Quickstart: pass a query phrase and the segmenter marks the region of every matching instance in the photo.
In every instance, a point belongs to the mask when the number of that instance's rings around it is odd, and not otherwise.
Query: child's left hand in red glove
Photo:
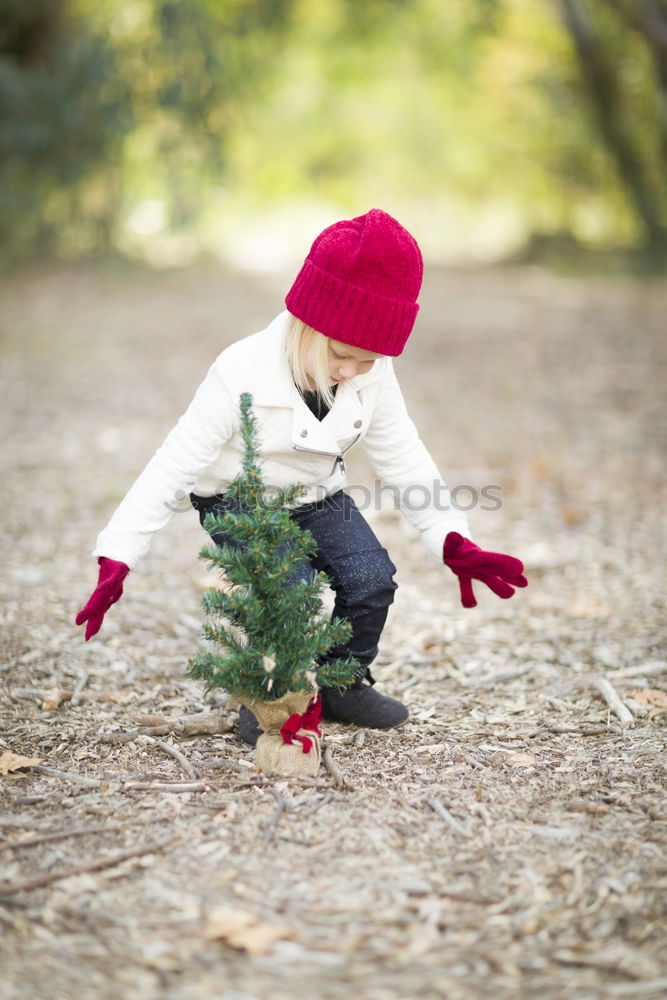
[[[123,582],[130,571],[126,564],[106,557],[99,557],[98,562],[100,567],[97,586],[86,605],[77,615],[75,621],[78,626],[86,623],[85,640],[87,641],[99,631],[105,615],[111,606],[119,600],[123,593]]]
[[[456,532],[448,532],[443,547],[443,562],[458,576],[462,606],[469,608],[476,606],[477,602],[473,593],[472,581],[477,580],[484,583],[501,598],[506,599],[513,595],[515,587],[525,588],[529,582],[523,574],[524,566],[519,559],[505,554],[485,551]]]

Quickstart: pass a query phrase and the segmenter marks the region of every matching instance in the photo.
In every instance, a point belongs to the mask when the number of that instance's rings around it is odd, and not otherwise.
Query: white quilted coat
[[[129,491],[98,538],[93,556],[106,556],[135,568],[148,551],[153,533],[167,524],[183,495],[192,492],[206,497],[221,493],[240,470],[241,448],[239,398],[243,392],[251,392],[258,431],[264,484],[268,489],[299,483],[307,489],[299,503],[309,503],[346,487],[344,455],[355,443],[362,442],[380,479],[400,494],[402,512],[422,537],[425,547],[440,560],[445,534],[453,529],[470,538],[465,513],[451,508],[446,487],[409,416],[389,357],[378,359],[369,372],[339,384],[333,407],[322,421],[318,421],[303,401],[292,380],[284,345],[290,315],[284,311],[265,330],[239,341],[223,351],[214,362],[188,408]],[[435,503],[423,499],[435,496]]]

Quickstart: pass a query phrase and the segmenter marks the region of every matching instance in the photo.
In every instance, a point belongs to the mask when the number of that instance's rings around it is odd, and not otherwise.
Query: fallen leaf
[[[46,692],[41,707],[42,711],[55,711],[65,701],[71,700],[74,692],[71,690],[54,689]]]
[[[252,914],[240,909],[224,909],[213,912],[204,931],[204,935],[207,940],[221,940],[234,948],[245,951],[252,956],[264,955],[276,940],[292,937],[292,932],[287,926],[266,924]]]
[[[534,754],[526,753],[513,752],[507,756],[507,761],[511,767],[530,767],[534,765],[538,762],[538,758]]]
[[[561,508],[561,515],[565,523],[570,526],[575,526],[581,523],[585,515],[581,508],[570,505],[566,505]]]
[[[212,911],[205,929],[205,936],[211,939],[226,936],[241,928],[245,928],[258,922],[256,917],[247,911],[236,908],[220,908]]]
[[[609,810],[609,806],[601,803],[596,803],[581,801],[579,802],[572,802],[568,804],[566,808],[570,812],[593,814],[606,814]]]
[[[110,692],[88,692],[82,696],[82,700],[87,701],[94,701],[107,702],[121,704],[128,700],[128,696],[126,693],[118,691],[114,691]]]
[[[645,688],[637,689],[631,692],[628,697],[641,704],[652,705],[656,705],[662,707],[667,707],[667,692],[659,689]]]
[[[12,772],[25,768],[41,764],[41,759],[27,757],[15,754],[11,751],[4,751],[0,757],[0,775],[5,776]]]

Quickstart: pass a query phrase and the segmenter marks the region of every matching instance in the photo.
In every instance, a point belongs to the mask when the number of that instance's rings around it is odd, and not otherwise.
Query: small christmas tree
[[[207,688],[221,687],[256,713],[263,728],[260,704],[282,701],[287,695],[304,694],[306,707],[316,693],[316,685],[341,688],[353,682],[357,662],[351,658],[321,661],[326,652],[349,638],[351,625],[343,619],[325,620],[322,616],[321,591],[328,581],[323,573],[294,582],[293,577],[317,550],[313,535],[298,526],[285,508],[303,494],[302,486],[288,487],[269,497],[264,494],[251,395],[241,395],[241,431],[244,444],[242,471],[225,491],[225,499],[239,509],[206,516],[204,526],[212,535],[221,534],[239,545],[208,545],[201,550],[200,558],[222,570],[231,588],[207,590],[202,603],[209,620],[202,631],[216,648],[200,652],[190,661],[188,675],[205,681]]]

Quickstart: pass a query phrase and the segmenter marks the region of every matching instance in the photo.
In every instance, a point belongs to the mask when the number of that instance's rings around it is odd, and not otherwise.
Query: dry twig
[[[89,787],[99,787],[101,784],[101,780],[43,765],[34,765],[26,769],[33,773],[59,778]]]
[[[1,846],[13,850],[36,846],[44,843],[84,836],[90,834],[105,833],[125,829],[129,824],[125,823],[112,825],[104,824],[83,828],[47,832],[22,839],[18,841],[4,841]]]
[[[476,677],[474,676],[459,680],[463,687],[480,687],[491,686],[497,683],[503,683],[515,679],[524,675],[534,669],[533,665],[529,664],[495,673],[486,674]]]
[[[616,680],[627,678],[656,676],[667,673],[667,664],[661,661],[654,661],[643,665],[639,664],[634,666],[610,671],[610,676]]]
[[[610,996],[628,997],[635,997],[655,995],[658,996],[664,996],[667,991],[667,977],[663,978],[640,982],[616,984],[609,984],[606,989]]]
[[[100,858],[90,862],[63,871],[51,873],[5,886],[0,886],[0,897],[40,888],[60,880],[79,875],[97,871],[114,866],[132,858],[143,856],[163,849],[180,837],[181,833],[175,833],[157,842],[150,843],[139,848]]]
[[[628,708],[623,702],[618,693],[611,683],[606,678],[598,678],[595,682],[595,686],[606,702],[609,708],[619,719],[624,727],[630,727],[634,725],[634,717]]]
[[[81,701],[83,692],[89,678],[89,672],[84,671],[78,681],[73,692],[70,702],[72,706],[77,706]]]
[[[204,735],[215,735],[228,732],[230,727],[224,723],[218,713],[201,713],[174,718],[152,715],[144,715],[136,717],[133,721],[144,731],[146,735],[157,736],[173,734],[185,736]]]
[[[614,730],[607,726],[582,726],[552,725],[549,724],[544,727],[550,732],[558,735],[575,734],[584,736],[607,735]]]
[[[199,773],[180,750],[167,742],[144,734],[143,739],[158,746],[168,755],[178,762],[186,774],[191,780],[196,781],[199,779]]]
[[[286,807],[284,798],[278,790],[272,787],[270,791],[277,803],[277,807],[267,828],[264,838],[265,843],[269,843],[273,840],[279,822]]]
[[[468,832],[464,826],[444,807],[440,801],[434,798],[428,798],[427,803],[434,812],[456,833],[464,836],[468,836]]]
[[[350,789],[354,786],[346,779],[337,765],[334,761],[330,744],[326,743],[323,746],[323,762],[326,768],[332,776],[337,786],[343,789]]]
[[[40,702],[43,711],[55,711],[63,702],[72,701],[76,693],[75,689],[67,689],[55,688],[48,691],[34,688],[13,688],[10,693],[10,699],[15,700],[28,700]],[[126,695],[119,692],[84,692],[82,689],[79,693],[77,702],[106,702],[121,703],[126,699]]]
[[[488,770],[488,766],[484,764],[479,761],[473,756],[469,754],[464,754],[464,759],[473,767],[477,770]]]
[[[147,790],[166,791],[179,793],[190,792],[202,792],[210,790],[211,786],[202,781],[185,782],[181,783],[175,782],[156,782],[134,781],[129,781],[124,783],[123,788],[131,790]]]

